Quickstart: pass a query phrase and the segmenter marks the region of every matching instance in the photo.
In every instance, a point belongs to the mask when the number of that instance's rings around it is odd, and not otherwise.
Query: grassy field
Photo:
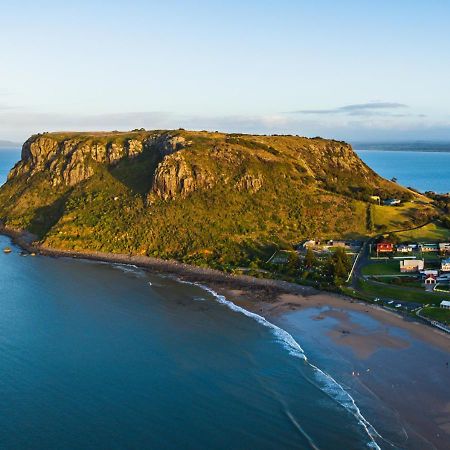
[[[425,226],[414,230],[398,233],[396,234],[402,242],[415,241],[431,242],[436,241],[446,241],[450,240],[450,229],[439,226],[434,223],[429,224]]]
[[[386,206],[374,205],[373,210],[373,220],[375,227],[384,232],[394,231],[413,227],[427,221],[427,217],[433,210],[431,206],[425,202],[421,203],[417,202],[406,202],[398,206]]]
[[[373,262],[363,267],[362,272],[365,275],[396,275],[400,274],[399,265],[399,260],[383,260],[381,261]]]
[[[429,307],[422,309],[421,314],[433,320],[437,320],[438,321],[446,324],[450,324],[450,310],[438,307]]]
[[[382,283],[376,283],[366,280],[360,280],[360,287],[363,293],[376,297],[407,302],[413,302],[425,304],[434,304],[438,305],[442,300],[450,300],[450,294],[440,293],[431,293],[412,288],[412,289],[390,285]]]

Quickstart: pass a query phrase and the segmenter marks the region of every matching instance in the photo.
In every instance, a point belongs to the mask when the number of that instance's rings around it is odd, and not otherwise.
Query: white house
[[[424,269],[424,260],[411,259],[407,259],[405,260],[401,260],[400,263],[400,272],[403,273],[414,272],[418,272]]]
[[[392,206],[397,205],[401,203],[401,200],[397,199],[387,199],[383,201],[383,204],[388,206]]]
[[[439,250],[439,252],[444,254],[445,253],[450,253],[450,243],[440,243],[438,244]]]
[[[441,261],[441,270],[445,272],[450,272],[450,258],[448,258]]]
[[[441,300],[440,307],[446,309],[450,309],[450,301],[443,300],[442,302]]]

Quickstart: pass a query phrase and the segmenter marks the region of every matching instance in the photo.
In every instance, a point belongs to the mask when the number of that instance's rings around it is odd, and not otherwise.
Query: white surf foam
[[[132,264],[118,263],[111,263],[112,267],[121,271],[127,274],[132,274],[138,277],[142,277],[146,274],[144,270],[141,268],[137,266]]]
[[[375,439],[376,438],[384,440],[382,437],[362,414],[351,395],[330,375],[309,362],[302,348],[290,333],[265,319],[264,317],[243,308],[226,299],[226,297],[219,294],[209,287],[196,282],[191,282],[180,280],[180,282],[197,286],[208,292],[220,303],[232,310],[243,314],[255,320],[262,325],[270,329],[278,341],[292,356],[300,358],[308,363],[314,371],[320,389],[336,402],[348,410],[357,420],[369,437],[368,447],[381,450]]]

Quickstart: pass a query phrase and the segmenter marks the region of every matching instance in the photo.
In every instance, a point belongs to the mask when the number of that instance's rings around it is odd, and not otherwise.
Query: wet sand
[[[225,289],[215,286],[217,290],[235,303],[260,314],[290,332],[301,344],[317,365],[331,373],[353,396],[365,415],[386,440],[384,448],[429,449],[448,449],[450,440],[450,369],[446,364],[450,359],[450,337],[442,332],[392,312],[330,293],[318,293],[299,295],[284,293],[269,301],[255,301],[251,292],[241,289]]]

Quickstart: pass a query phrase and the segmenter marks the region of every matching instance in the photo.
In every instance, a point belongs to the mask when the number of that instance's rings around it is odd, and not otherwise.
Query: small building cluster
[[[400,244],[396,245],[392,243],[386,242],[381,242],[376,244],[376,252],[380,254],[381,253],[394,253],[394,252],[406,254],[415,252],[428,253],[437,253],[443,256],[450,255],[450,243],[446,242],[440,243],[422,243]]]
[[[332,249],[341,248],[353,252],[358,252],[362,245],[362,241],[352,240],[325,240],[323,241],[310,239],[303,242],[296,248],[300,251],[305,251],[310,248],[316,251],[327,251]]]
[[[388,242],[378,242],[376,246],[377,255],[389,255],[400,259],[399,264],[399,269],[402,274],[417,274],[420,278],[427,289],[433,289],[438,284],[446,284],[450,283],[450,242],[432,243],[421,243],[395,244]],[[427,259],[433,260],[432,269],[425,268]],[[399,255],[404,255],[404,259],[399,258]],[[430,257],[434,253],[436,258]]]
[[[382,204],[385,206],[396,206],[400,204],[402,200],[398,199],[392,198],[381,199],[380,196],[375,195],[371,195],[369,198],[370,201],[377,203],[380,205]]]

